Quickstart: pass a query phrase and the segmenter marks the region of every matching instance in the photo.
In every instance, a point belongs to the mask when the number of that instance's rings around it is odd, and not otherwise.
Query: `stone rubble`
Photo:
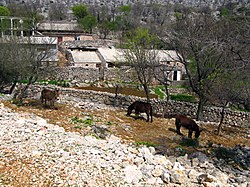
[[[34,173],[32,177],[32,186],[39,186],[39,181],[45,178],[53,183],[51,186],[134,186],[160,186],[187,186],[198,187],[202,186],[211,187],[250,187],[250,174],[249,170],[239,171],[234,170],[228,166],[215,164],[219,160],[213,160],[200,153],[178,157],[167,157],[163,155],[157,154],[154,148],[142,146],[138,147],[133,144],[127,144],[122,142],[119,138],[112,135],[106,137],[106,139],[98,139],[93,136],[83,136],[75,132],[67,132],[61,127],[52,124],[48,124],[46,120],[32,114],[16,113],[7,108],[0,102],[0,168],[10,161],[11,157],[7,153],[12,153],[18,158],[32,160],[32,167],[44,170],[43,174]],[[250,149],[246,148],[247,152],[244,159],[249,159]],[[4,186],[4,182],[0,174],[0,186]]]

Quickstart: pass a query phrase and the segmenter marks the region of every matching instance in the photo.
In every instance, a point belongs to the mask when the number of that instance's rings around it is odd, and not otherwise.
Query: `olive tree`
[[[7,85],[12,85],[10,92],[12,91],[18,82],[25,79],[27,84],[15,93],[14,98],[19,100],[21,103],[24,96],[25,92],[29,87],[32,84],[38,79],[39,75],[39,70],[42,66],[42,62],[49,59],[55,53],[51,51],[50,44],[54,42],[52,38],[51,39],[43,40],[43,47],[41,50],[41,45],[36,44],[41,40],[34,37],[24,37],[22,38],[13,36],[11,37],[5,37],[1,38],[0,43],[1,46],[0,51],[0,70],[1,74],[0,79],[1,77],[0,83],[1,88],[3,88]]]

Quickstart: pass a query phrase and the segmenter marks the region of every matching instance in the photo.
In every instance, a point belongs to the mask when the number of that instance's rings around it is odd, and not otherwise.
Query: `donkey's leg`
[[[193,131],[191,130],[189,130],[188,133],[188,138],[192,139],[192,135]]]
[[[146,112],[147,116],[147,118],[146,122],[149,122],[149,112]]]
[[[140,112],[139,111],[135,109],[135,119],[138,119],[139,117]]]
[[[178,133],[176,134],[183,135],[180,131],[181,125],[180,121],[176,119],[175,123],[176,127],[176,131]]]

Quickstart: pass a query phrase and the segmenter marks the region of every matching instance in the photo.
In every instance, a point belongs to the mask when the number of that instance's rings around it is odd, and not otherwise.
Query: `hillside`
[[[43,107],[38,100],[26,100],[25,105],[19,107],[6,101],[3,102],[5,107],[12,108],[13,112],[7,111],[1,106],[1,138],[0,161],[0,184],[4,186],[8,184],[15,186],[19,184],[36,186],[40,183],[44,186],[58,185],[65,186],[83,185],[92,186],[100,185],[117,186],[133,186],[137,185],[160,186],[198,186],[202,185],[209,186],[247,186],[249,182],[249,163],[248,159],[250,142],[247,129],[235,128],[224,128],[221,136],[213,135],[216,128],[212,123],[201,124],[206,130],[199,139],[199,146],[191,146],[194,142],[183,139],[173,131],[174,121],[170,119],[154,118],[154,123],[148,123],[143,120],[135,120],[125,115],[126,111],[118,110],[106,106],[93,103],[86,103],[79,108],[75,102],[65,104],[62,100],[56,104],[57,110],[53,110]],[[148,148],[141,145],[149,145],[154,147]],[[43,119],[49,123],[48,125]]]

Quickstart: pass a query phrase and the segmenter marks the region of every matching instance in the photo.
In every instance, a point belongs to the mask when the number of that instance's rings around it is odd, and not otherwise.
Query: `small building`
[[[180,58],[174,50],[155,50],[156,56],[159,60],[159,68],[164,66],[164,70],[168,71],[172,71],[168,73],[170,81],[171,80],[178,81],[182,80],[183,76],[184,73],[185,75],[185,70],[184,65],[180,62]],[[103,48],[98,48],[98,50],[104,59],[106,63],[106,67],[111,68],[115,66],[120,63],[125,62],[124,53],[124,49],[117,49],[113,47],[101,47]]]

